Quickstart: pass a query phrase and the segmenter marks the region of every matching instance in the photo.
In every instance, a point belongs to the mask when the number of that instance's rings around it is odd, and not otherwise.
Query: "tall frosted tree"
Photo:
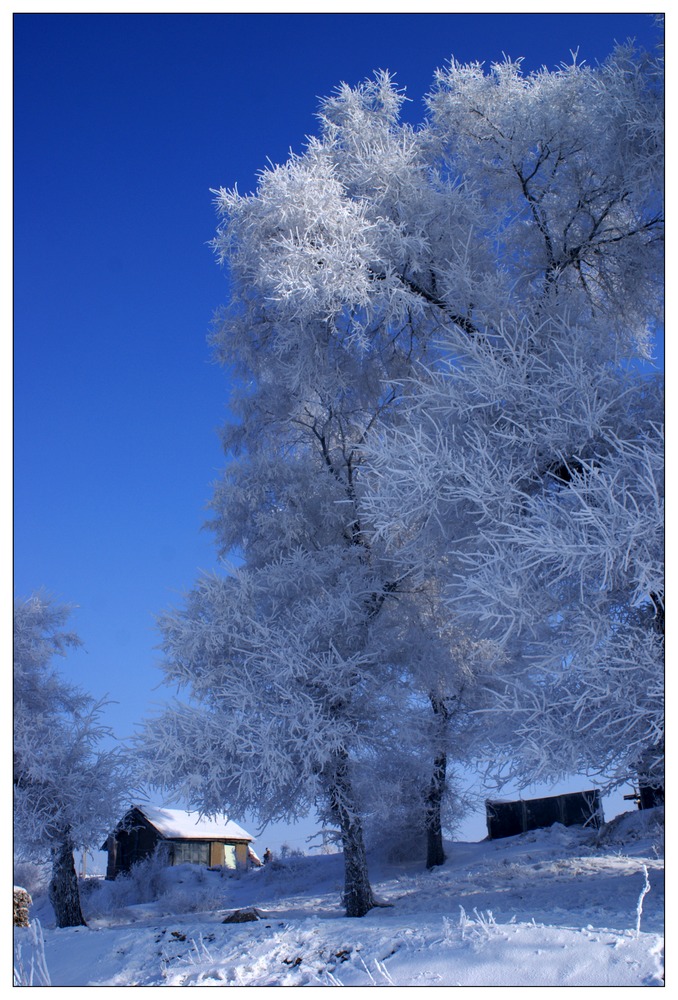
[[[14,610],[14,845],[19,857],[41,862],[48,858],[52,861],[49,895],[59,927],[84,925],[73,852],[99,842],[119,818],[128,793],[130,771],[119,748],[103,749],[112,733],[100,722],[103,705],[62,678],[54,668],[53,659],[80,645],[79,637],[65,628],[71,609],[39,594],[16,600]]]
[[[510,667],[495,687],[495,709],[496,759],[523,781],[593,770],[618,784],[638,771],[641,782],[659,785],[663,782],[663,380],[649,362],[651,338],[661,333],[663,280],[662,149],[662,63],[625,45],[595,70],[577,64],[524,77],[519,64],[507,61],[490,69],[453,63],[439,74],[429,100],[431,141],[443,170],[475,189],[482,207],[474,238],[495,258],[489,272],[468,266],[464,309],[446,290],[435,307],[464,313],[465,322],[441,323],[442,363],[419,378],[408,403],[408,419],[370,445],[374,482],[368,508],[381,534],[405,560],[444,551],[448,567],[447,598],[457,614],[467,614],[505,649]],[[441,259],[436,286],[448,288],[458,269]]]
[[[403,98],[386,74],[354,90],[345,86],[321,107],[322,133],[303,154],[262,174],[255,194],[244,198],[234,191],[217,192],[222,221],[214,248],[229,267],[233,296],[214,333],[214,344],[236,387],[229,404],[237,419],[224,430],[224,447],[232,461],[215,491],[213,527],[221,554],[240,553],[245,567],[229,577],[201,581],[183,609],[162,619],[168,681],[185,686],[192,708],[177,705],[147,727],[153,774],[179,787],[199,809],[233,803],[269,818],[296,815],[315,801],[340,830],[346,863],[346,904],[349,915],[361,915],[372,906],[354,769],[388,743],[398,711],[405,703],[407,665],[393,650],[393,636],[404,611],[416,617],[421,582],[383,556],[383,545],[374,543],[362,514],[364,443],[377,422],[396,423],[404,383],[430,351],[436,324],[414,287],[409,259],[424,250],[426,219],[433,217],[445,247],[465,238],[473,222],[473,199],[444,183],[432,182],[418,136],[397,119]],[[181,739],[170,738],[176,724],[181,724]],[[400,273],[391,272],[395,253]]]

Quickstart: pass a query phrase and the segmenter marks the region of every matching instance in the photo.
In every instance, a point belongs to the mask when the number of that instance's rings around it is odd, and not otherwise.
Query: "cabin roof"
[[[201,839],[210,840],[221,839],[253,842],[255,838],[224,814],[212,818],[202,817],[196,812],[142,804],[133,806],[166,838],[175,839]]]

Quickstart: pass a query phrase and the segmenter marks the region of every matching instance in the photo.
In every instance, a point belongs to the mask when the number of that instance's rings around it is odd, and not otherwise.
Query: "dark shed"
[[[604,820],[599,790],[584,791],[526,800],[510,801],[506,802],[486,800],[486,814],[488,834],[491,839],[513,836],[531,830],[550,826],[557,822],[565,826],[578,825],[600,826]]]

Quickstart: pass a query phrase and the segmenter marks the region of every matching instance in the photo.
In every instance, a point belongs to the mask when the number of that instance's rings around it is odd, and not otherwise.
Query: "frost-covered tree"
[[[456,257],[440,257],[431,271],[428,298],[440,318],[441,363],[421,375],[408,403],[408,418],[396,430],[386,428],[370,445],[374,482],[368,509],[382,536],[407,565],[445,553],[449,607],[484,624],[486,633],[505,648],[510,665],[495,689],[494,730],[498,740],[508,738],[514,772],[524,780],[594,769],[618,783],[636,769],[660,782],[663,747],[663,413],[661,377],[648,364],[649,345],[662,323],[662,63],[625,45],[596,70],[577,64],[524,77],[519,64],[507,61],[485,73],[481,66],[454,63],[439,73],[430,100],[429,146],[442,173],[474,189],[479,207],[477,227]]]
[[[71,609],[39,594],[14,602],[14,847],[21,858],[39,861],[51,860],[49,895],[59,928],[85,924],[81,909],[73,850],[92,846],[117,821],[128,792],[128,771],[121,751],[102,749],[102,743],[112,734],[100,721],[103,704],[62,679],[53,666],[54,658],[81,644],[77,635],[64,629]]]
[[[406,603],[411,618],[418,612],[407,568],[396,568],[373,541],[361,514],[363,446],[376,422],[397,423],[403,384],[428,355],[436,324],[411,288],[417,277],[407,260],[425,251],[425,218],[434,219],[446,246],[463,237],[473,223],[473,200],[451,186],[433,184],[417,136],[397,120],[403,97],[383,73],[372,82],[322,102],[322,136],[311,141],[304,155],[262,173],[255,195],[220,190],[217,200],[223,219],[214,247],[229,267],[233,296],[213,335],[218,358],[230,368],[236,388],[229,403],[236,419],[224,431],[224,446],[232,461],[215,491],[213,527],[222,556],[239,553],[245,568],[228,578],[202,581],[181,611],[162,620],[168,680],[185,686],[192,707],[176,706],[148,726],[152,773],[178,786],[198,808],[249,807],[266,819],[291,814],[314,801],[341,832],[347,868],[346,911],[359,916],[374,904],[366,871],[360,813],[353,785],[354,770],[387,742],[389,723],[404,706],[403,656],[393,658],[393,633]],[[391,273],[393,255],[399,256],[400,277]],[[181,726],[181,739],[171,739],[174,725]]]
[[[494,573],[512,573],[515,540],[530,505],[564,515],[586,470],[597,476],[619,442],[625,456],[653,437],[657,413],[646,406],[654,391],[633,366],[645,353],[661,301],[661,84],[656,63],[626,47],[595,71],[578,63],[526,77],[509,59],[490,70],[453,63],[437,75],[426,122],[416,130],[400,122],[402,95],[385,72],[355,89],[344,86],[320,105],[320,133],[301,155],[261,173],[256,193],[216,192],[222,219],[214,248],[231,273],[232,301],[216,326],[213,345],[236,385],[223,444],[232,461],[214,494],[212,526],[222,555],[240,554],[243,570],[200,582],[182,609],[162,620],[167,678],[189,697],[148,724],[149,769],[201,809],[258,806],[263,818],[287,815],[317,799],[342,832],[347,869],[347,912],[359,916],[374,904],[366,872],[357,781],[392,739],[396,720],[407,726],[427,701],[439,742],[425,786],[436,801],[458,692],[454,658],[441,637],[451,628],[478,650],[477,619],[501,624],[486,633],[493,655],[480,657],[487,688],[503,698],[536,645],[572,662],[569,600],[594,610],[596,589],[574,573],[565,592],[545,581],[540,605],[517,586],[512,619],[492,616],[479,582],[494,552]],[[529,691],[539,691],[540,663],[530,661]],[[600,620],[613,635],[618,621],[601,603]],[[493,608],[513,589],[497,585]],[[638,599],[629,586],[625,609]]]

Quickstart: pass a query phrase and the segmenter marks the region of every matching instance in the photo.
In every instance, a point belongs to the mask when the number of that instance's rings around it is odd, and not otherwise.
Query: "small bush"
[[[14,884],[25,888],[31,897],[35,899],[46,892],[50,878],[50,865],[46,863],[29,861],[19,861],[14,863]]]
[[[221,870],[208,870],[202,866],[191,864],[169,866],[163,856],[155,855],[134,865],[128,874],[121,874],[114,881],[86,880],[97,885],[88,887],[82,899],[86,919],[106,916],[129,907],[150,903],[157,904],[163,913],[188,913],[223,909],[227,907],[229,882]]]
[[[280,850],[280,858],[284,860],[291,858],[305,857],[305,852],[301,849],[292,847],[286,843],[282,843]]]

